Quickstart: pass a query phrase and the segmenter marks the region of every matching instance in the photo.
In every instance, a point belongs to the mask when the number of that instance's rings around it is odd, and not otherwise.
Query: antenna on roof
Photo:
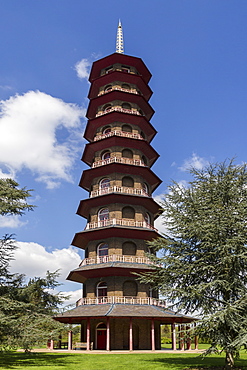
[[[119,21],[117,30],[116,47],[116,52],[119,53],[124,53],[123,39],[123,35],[122,26],[120,20]]]

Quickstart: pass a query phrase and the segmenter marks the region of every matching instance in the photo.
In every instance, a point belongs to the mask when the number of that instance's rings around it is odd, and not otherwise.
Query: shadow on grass
[[[213,357],[212,356],[203,358],[202,356],[191,357],[179,356],[173,356],[165,355],[167,356],[148,360],[144,360],[148,363],[153,364],[158,363],[164,365],[164,369],[173,369],[173,364],[177,369],[186,370],[225,370],[225,366],[224,368],[225,358]],[[247,364],[245,360],[237,360],[234,369],[239,370],[247,370]]]
[[[18,367],[28,367],[37,366],[35,367],[42,366],[47,366],[56,364],[56,366],[66,366],[68,361],[68,354],[54,354],[50,355],[45,353],[37,353],[33,352],[29,353],[4,352],[0,353],[0,369],[12,369]]]

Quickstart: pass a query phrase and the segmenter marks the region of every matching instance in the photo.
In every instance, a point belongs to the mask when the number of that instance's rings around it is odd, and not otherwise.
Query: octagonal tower
[[[154,112],[149,103],[152,92],[148,84],[151,74],[141,59],[118,52],[101,59],[93,63],[89,79],[91,85],[88,97],[89,103],[87,114],[88,121],[84,135],[88,142],[81,159],[90,167],[83,172],[79,185],[89,192],[88,198],[80,201],[77,213],[87,220],[85,229],[75,235],[72,244],[85,251],[85,257],[78,268],[70,272],[68,279],[83,284],[83,297],[78,301],[75,309],[56,317],[61,322],[82,324],[81,341],[87,343],[87,350],[93,342],[93,349],[160,349],[160,323],[190,322],[190,319],[166,309],[164,302],[159,300],[157,290],[152,290],[150,285],[140,283],[135,273],[150,271],[153,267],[147,256],[149,250],[146,242],[160,236],[154,226],[154,221],[160,214],[160,208],[151,195],[161,182],[151,168],[159,156],[150,143],[157,132],[149,122]]]

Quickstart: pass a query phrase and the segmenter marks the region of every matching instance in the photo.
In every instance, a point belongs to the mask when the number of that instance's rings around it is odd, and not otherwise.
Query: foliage
[[[232,160],[227,162],[211,165],[201,170],[193,168],[189,171],[193,177],[187,188],[175,182],[171,184],[163,202],[164,216],[164,223],[168,231],[163,237],[153,241],[150,246],[161,253],[163,257],[157,258],[150,256],[158,265],[153,273],[147,274],[142,280],[146,282],[151,282],[173,304],[175,308],[186,313],[199,313],[203,319],[197,324],[197,333],[210,339],[211,346],[207,353],[217,352],[219,347],[226,353],[226,367],[231,368],[241,346],[247,346],[247,290],[246,286],[247,280],[247,169],[246,164],[236,166]]]
[[[0,295],[0,344],[2,348],[14,348],[18,346],[26,350],[30,350],[35,345],[45,343],[50,338],[57,338],[60,333],[62,325],[53,320],[52,316],[57,312],[57,307],[63,300],[59,294],[52,293],[52,289],[57,285],[56,278],[58,274],[47,272],[46,278],[36,278],[32,279],[26,284],[22,275],[14,275],[14,279],[7,285],[0,286],[0,292],[4,293]]]
[[[27,198],[31,196],[30,191],[25,188],[18,189],[19,184],[13,180],[8,178],[0,179],[0,215],[4,216],[5,215],[23,215],[26,210],[33,210],[34,206],[30,205],[26,202]]]
[[[57,331],[61,329],[61,325],[52,319],[52,315],[57,312],[57,308],[63,300],[59,294],[53,294],[52,290],[59,284],[55,281],[59,273],[52,273],[48,271],[45,278],[38,277],[30,279],[28,283],[25,282],[25,276],[20,274],[10,274],[9,269],[10,263],[13,258],[13,253],[16,248],[15,240],[12,235],[5,235],[0,241],[0,348],[12,348],[18,346],[28,350],[34,345],[46,341],[49,337],[57,335]],[[28,204],[26,200],[30,195],[30,190],[23,189],[18,189],[18,184],[14,181],[10,179],[0,179],[0,215],[4,216],[13,215],[22,215],[25,210],[32,210],[34,206]]]

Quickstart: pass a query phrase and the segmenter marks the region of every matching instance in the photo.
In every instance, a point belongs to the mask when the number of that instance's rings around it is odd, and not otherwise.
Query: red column
[[[187,336],[187,350],[191,350],[191,345],[190,330],[190,325],[188,325],[186,326],[187,334],[186,332]]]
[[[68,331],[68,350],[72,350],[72,331],[70,331],[72,330]]]
[[[110,351],[110,328],[109,321],[109,317],[107,317],[107,322],[106,337],[106,350],[109,351]]]
[[[87,318],[87,349],[89,352],[90,348],[90,318]]]
[[[171,328],[172,344],[172,350],[176,350],[176,336],[175,323],[171,324]]]
[[[132,317],[130,317],[130,321],[129,332],[129,350],[132,351],[133,349],[133,328],[132,321]]]
[[[151,326],[151,343],[152,351],[155,351],[155,331],[154,324],[154,320],[152,317]]]
[[[49,344],[48,347],[50,350],[54,350],[54,341],[52,338],[49,342],[48,340]]]

